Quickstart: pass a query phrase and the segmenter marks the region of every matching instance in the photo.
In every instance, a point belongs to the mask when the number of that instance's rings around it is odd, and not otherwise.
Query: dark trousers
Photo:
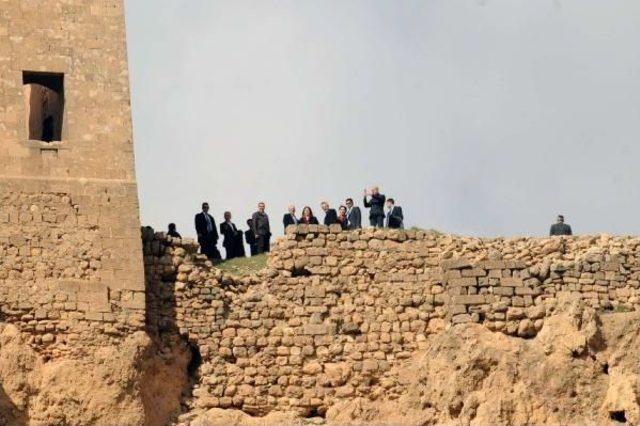
[[[242,231],[238,231],[236,235],[235,244],[235,253],[236,257],[246,257],[245,250],[243,239],[243,235]]]
[[[221,259],[221,255],[219,251],[216,246],[217,242],[214,238],[214,233],[210,233],[198,239],[201,246],[201,253],[206,255],[210,259],[214,259],[219,260]]]
[[[384,226],[384,216],[373,216],[371,217],[370,218],[370,223],[372,227],[383,228]]]
[[[270,252],[270,235],[257,235],[256,242],[258,255],[259,254],[267,252]]]
[[[234,258],[237,257],[236,250],[235,246],[233,245],[227,245],[229,246],[225,246],[226,256],[225,260],[229,260]]]
[[[243,233],[239,230],[230,241],[225,240],[226,259],[228,260],[239,257],[245,257],[245,252],[243,240]]]

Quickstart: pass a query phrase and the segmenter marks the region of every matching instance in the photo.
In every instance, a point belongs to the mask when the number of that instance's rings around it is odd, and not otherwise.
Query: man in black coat
[[[216,246],[219,237],[213,217],[208,214],[209,208],[209,204],[205,202],[202,205],[202,212],[195,215],[195,225],[198,241],[201,247],[201,253],[206,255],[210,259],[214,259],[218,260],[222,258]]]
[[[232,217],[231,213],[227,211],[224,213],[224,217],[225,221],[220,224],[220,234],[224,236],[223,245],[226,251],[226,258],[227,260],[235,258],[240,256],[240,247],[238,243],[238,230],[235,224],[231,221]]]
[[[354,205],[353,198],[347,198],[345,202],[347,209],[347,229],[352,230],[361,229],[361,212],[359,207]]]
[[[403,212],[401,206],[395,206],[395,202],[393,198],[389,198],[386,202],[387,207],[386,224],[387,227],[393,229],[404,229]]]
[[[325,212],[324,225],[329,226],[338,223],[336,209],[330,208],[329,203],[325,201],[321,203],[321,207],[324,212]]]
[[[365,189],[364,194],[364,205],[366,208],[370,208],[370,212],[369,217],[371,226],[374,227],[380,228],[384,227],[384,220],[385,218],[384,207],[386,199],[385,195],[379,193],[379,188],[376,186],[369,191]],[[371,197],[368,202],[367,197]]]
[[[170,223],[168,226],[168,230],[167,235],[173,238],[181,239],[182,238],[181,236],[177,231],[176,224],[174,223]]]
[[[564,223],[564,215],[558,215],[557,219],[557,223],[552,225],[550,229],[550,236],[568,236],[572,235],[572,230],[570,225]]]
[[[245,233],[245,239],[250,248],[250,256],[256,256],[258,253],[256,238],[253,229],[253,220],[248,218],[247,223],[248,229]]]
[[[284,227],[285,231],[288,226],[293,225],[297,225],[299,224],[299,220],[296,216],[296,209],[294,205],[290,205],[288,208],[288,213],[284,215],[283,220]]]

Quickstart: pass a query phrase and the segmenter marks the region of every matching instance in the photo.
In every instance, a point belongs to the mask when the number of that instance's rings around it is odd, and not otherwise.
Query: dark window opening
[[[202,357],[198,345],[194,343],[189,343],[189,349],[191,353],[191,358],[187,368],[188,375],[191,379],[195,379],[197,377],[198,371],[202,363]]]
[[[626,414],[624,410],[622,411],[612,411],[609,413],[611,421],[612,420],[621,423],[627,423]]]
[[[59,141],[62,139],[63,114],[64,108],[64,75],[59,73],[48,73],[23,71],[23,81],[26,110],[26,117],[29,135],[29,140],[37,140],[46,142]]]

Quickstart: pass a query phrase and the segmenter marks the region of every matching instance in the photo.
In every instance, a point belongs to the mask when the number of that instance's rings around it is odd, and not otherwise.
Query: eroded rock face
[[[190,356],[185,347],[179,345],[171,351],[162,352],[143,331],[133,334],[117,347],[103,348],[87,353],[83,359],[57,359],[46,363],[28,343],[28,336],[21,333],[13,325],[3,325],[0,329],[0,424],[75,425],[144,425],[165,425],[179,406],[180,399],[187,382],[186,369]]]
[[[527,340],[509,337],[472,324],[456,326],[429,338],[426,351],[394,369],[397,378],[396,389],[404,389],[399,398],[375,402],[365,399],[333,405],[327,413],[328,424],[384,424],[393,423],[413,425],[460,424],[464,425],[595,424],[614,424],[612,419],[618,416],[631,424],[638,424],[637,374],[638,349],[637,332],[625,333],[640,324],[640,316],[636,314],[611,314],[599,318],[592,309],[586,309],[579,301],[559,308],[563,313],[551,316],[535,339]],[[611,362],[619,367],[611,369]],[[621,326],[626,332],[619,333]]]

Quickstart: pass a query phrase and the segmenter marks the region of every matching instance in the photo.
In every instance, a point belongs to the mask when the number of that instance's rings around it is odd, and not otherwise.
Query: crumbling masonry
[[[314,225],[289,228],[287,236],[276,243],[263,276],[238,279],[223,275],[198,254],[195,243],[169,240],[161,234],[145,236],[145,261],[151,329],[180,334],[198,346],[202,358],[193,404],[200,407],[235,407],[256,415],[275,409],[297,411],[302,415],[321,414],[337,400],[359,397],[374,399],[399,395],[392,367],[420,350],[428,335],[460,323],[479,322],[491,330],[523,338],[535,337],[562,296],[581,298],[589,305],[602,310],[632,309],[640,304],[640,238],[600,237],[486,239],[457,237],[419,231],[397,231],[369,230],[349,232]]]

